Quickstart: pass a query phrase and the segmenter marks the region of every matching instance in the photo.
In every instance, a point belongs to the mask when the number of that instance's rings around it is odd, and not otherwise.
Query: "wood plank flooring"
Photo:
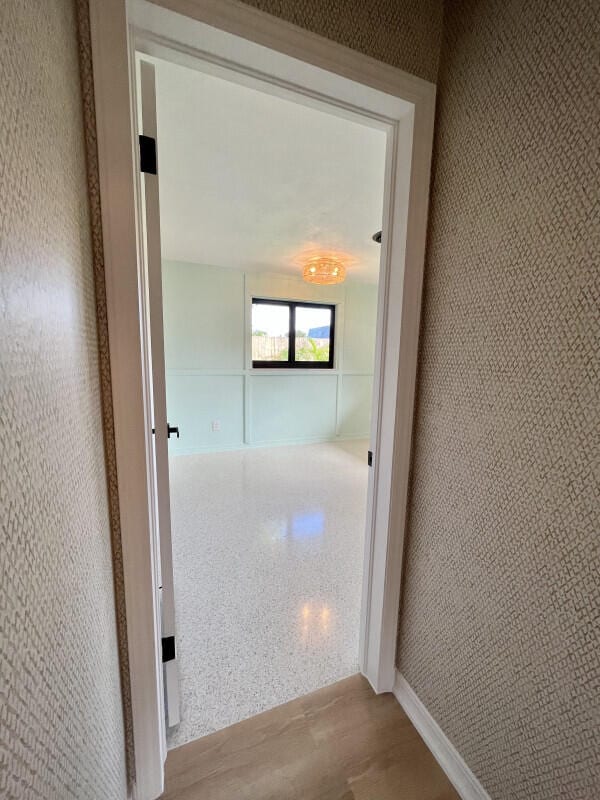
[[[459,800],[459,797],[392,694],[375,695],[365,679],[357,675],[170,751],[167,759],[165,800]]]

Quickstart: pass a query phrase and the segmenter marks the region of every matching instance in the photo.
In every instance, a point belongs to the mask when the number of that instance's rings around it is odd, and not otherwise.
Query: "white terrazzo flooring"
[[[358,441],[251,449],[171,458],[170,469],[176,624],[181,697],[181,724],[169,732],[170,749],[351,675],[358,671],[358,644],[368,468],[366,463],[367,441]]]

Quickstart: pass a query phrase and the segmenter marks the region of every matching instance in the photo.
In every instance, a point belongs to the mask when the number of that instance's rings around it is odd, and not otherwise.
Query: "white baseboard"
[[[492,800],[465,762],[403,676],[397,670],[393,691],[394,695],[460,796],[464,800]]]

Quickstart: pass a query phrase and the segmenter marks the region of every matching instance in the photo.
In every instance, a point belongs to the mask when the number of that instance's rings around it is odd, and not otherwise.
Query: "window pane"
[[[300,362],[319,361],[328,362],[330,352],[331,308],[321,308],[297,306],[295,315],[296,331],[295,359]]]
[[[287,361],[289,352],[290,306],[262,303],[252,303],[252,361]]]

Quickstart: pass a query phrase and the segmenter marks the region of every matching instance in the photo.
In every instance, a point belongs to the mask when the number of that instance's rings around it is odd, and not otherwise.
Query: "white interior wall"
[[[245,273],[237,270],[171,261],[163,261],[163,286],[167,403],[170,424],[179,425],[181,439],[170,439],[171,455],[290,443],[303,443],[365,437],[369,435],[377,305],[377,285],[348,282],[335,286],[313,286],[295,277],[265,273]],[[332,370],[256,370],[251,368],[249,312],[252,296],[336,303],[336,368]]]

